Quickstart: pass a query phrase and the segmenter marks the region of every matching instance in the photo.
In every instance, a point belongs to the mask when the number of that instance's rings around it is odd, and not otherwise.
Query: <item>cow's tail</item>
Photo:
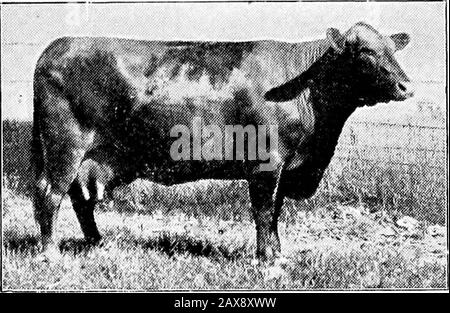
[[[46,153],[43,138],[44,125],[42,125],[43,121],[43,116],[41,116],[41,112],[43,112],[43,103],[44,99],[42,98],[48,91],[49,86],[57,89],[61,89],[61,87],[58,80],[51,75],[43,68],[38,65],[34,73],[33,88],[33,127],[32,132],[31,155],[32,155],[31,162],[33,170],[33,178],[37,181],[45,173],[46,161]],[[38,64],[41,63],[39,59]]]
[[[32,184],[30,186],[34,209],[34,216],[36,220],[41,228],[41,235],[43,230],[48,223],[48,216],[51,216],[47,202],[47,195],[51,187],[46,171],[46,159],[45,144],[43,141],[43,122],[41,113],[43,108],[43,102],[42,93],[44,92],[43,87],[43,78],[39,75],[35,75],[34,79],[33,112],[33,122],[31,146],[31,162]]]
[[[35,76],[34,82],[33,109],[33,125],[32,129],[31,152],[31,167],[33,178],[34,183],[33,188],[35,187],[37,182],[44,172],[45,168],[45,154],[42,140],[41,129],[41,120],[39,112],[40,112],[42,103],[39,90],[39,78]]]
[[[43,108],[43,99],[42,99],[45,83],[45,77],[41,77],[43,76],[35,72],[33,84],[33,126],[31,144],[31,170],[33,183],[32,190],[37,191],[40,180],[46,177],[46,153],[42,135],[44,130],[42,123],[43,122],[41,113]]]
[[[59,38],[50,44],[41,55],[37,62],[34,74],[33,87],[33,123],[31,149],[31,162],[33,178],[36,186],[37,181],[45,174],[46,160],[46,154],[42,135],[44,130],[42,125],[43,121],[43,117],[41,113],[43,109],[43,96],[47,91],[49,84],[54,88],[60,89],[61,87],[60,82],[47,71],[47,66],[48,58],[56,58],[57,56],[53,53],[54,47],[62,46],[66,43],[66,38]]]

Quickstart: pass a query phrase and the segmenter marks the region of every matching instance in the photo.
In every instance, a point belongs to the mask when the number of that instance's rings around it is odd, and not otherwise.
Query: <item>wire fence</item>
[[[319,194],[331,195],[341,200],[355,200],[369,203],[373,206],[380,206],[390,211],[408,215],[434,223],[445,223],[448,186],[447,165],[448,161],[447,132],[445,118],[440,120],[434,125],[423,125],[424,115],[418,115],[408,119],[406,123],[402,123],[363,121],[350,121],[345,127],[342,133],[332,161],[326,172]]]
[[[425,166],[432,168],[440,168],[445,165],[447,153],[447,130],[445,124],[437,123],[434,125],[426,125],[420,124],[420,119],[411,118],[407,124],[387,122],[359,121],[352,121],[347,125],[342,134],[340,139],[340,143],[336,149],[336,157],[344,161],[357,157],[360,161],[376,161],[398,165]]]

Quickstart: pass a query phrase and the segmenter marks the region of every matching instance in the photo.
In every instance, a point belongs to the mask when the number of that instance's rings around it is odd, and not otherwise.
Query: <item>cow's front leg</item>
[[[257,177],[249,180],[249,191],[252,208],[253,217],[256,225],[257,258],[264,261],[274,258],[281,253],[281,247],[278,232],[278,219],[283,203],[284,198],[277,186],[278,182],[278,177],[268,173],[265,177]]]

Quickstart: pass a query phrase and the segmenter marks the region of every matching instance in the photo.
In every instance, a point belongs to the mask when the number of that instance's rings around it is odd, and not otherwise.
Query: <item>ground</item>
[[[255,243],[254,223],[246,216],[230,213],[248,211],[248,203],[242,202],[214,204],[186,203],[179,199],[174,203],[154,200],[139,204],[135,202],[126,206],[127,198],[117,199],[115,207],[101,206],[96,209],[96,218],[104,239],[99,246],[89,247],[83,243],[81,231],[69,201],[65,201],[58,219],[57,232],[61,254],[58,261],[44,262],[38,257],[38,230],[34,221],[31,200],[6,189],[3,193],[3,290],[44,289],[48,290],[111,289],[142,290],[181,289],[185,290],[236,289],[256,290],[263,289],[349,289],[446,288],[448,252],[445,227],[407,218],[392,219],[384,210],[374,212],[365,205],[332,203],[309,210],[297,208],[298,202],[287,202],[280,227],[280,235],[285,259],[275,264],[257,264],[254,259]]]

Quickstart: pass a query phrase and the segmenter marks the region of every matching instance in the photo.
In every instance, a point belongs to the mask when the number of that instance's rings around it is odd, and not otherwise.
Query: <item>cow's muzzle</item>
[[[398,82],[395,87],[394,95],[394,99],[392,100],[399,101],[406,100],[414,95],[414,89],[411,83],[410,82],[402,81],[403,82]]]

